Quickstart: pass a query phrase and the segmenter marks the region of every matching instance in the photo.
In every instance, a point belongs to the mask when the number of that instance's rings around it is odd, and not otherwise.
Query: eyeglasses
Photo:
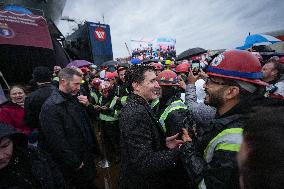
[[[205,84],[208,85],[214,84],[221,85],[234,86],[238,86],[239,88],[239,85],[234,81],[228,80],[224,80],[224,82],[220,82],[215,80],[211,77],[208,77],[203,80],[205,80]]]

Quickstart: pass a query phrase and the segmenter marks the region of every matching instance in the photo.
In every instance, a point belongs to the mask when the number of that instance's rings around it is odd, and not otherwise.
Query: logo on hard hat
[[[98,41],[102,41],[101,42],[106,40],[106,33],[103,28],[99,27],[97,28],[96,28],[94,32],[95,33],[95,37]]]
[[[223,54],[221,54],[219,55],[213,59],[213,60],[211,64],[211,66],[218,66],[224,59],[225,58]]]
[[[13,38],[14,36],[14,32],[11,28],[10,29],[6,23],[0,23],[0,36],[7,38]]]

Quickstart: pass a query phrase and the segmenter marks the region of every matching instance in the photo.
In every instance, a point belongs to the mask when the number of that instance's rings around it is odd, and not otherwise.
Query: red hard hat
[[[155,70],[163,70],[163,68],[161,64],[159,63],[152,63],[151,66],[155,67]]]
[[[176,72],[179,73],[188,73],[189,71],[190,64],[188,63],[183,63],[179,64],[176,68]]]
[[[103,78],[108,79],[115,79],[116,76],[117,78],[117,72],[106,72],[105,77]]]
[[[160,86],[179,86],[179,81],[178,77],[176,73],[170,70],[166,70],[162,71],[162,72],[158,74],[157,79],[158,82]]]
[[[83,73],[84,74],[85,74],[90,71],[87,67],[82,67],[80,68]]]
[[[263,61],[263,57],[261,56],[259,52],[250,52],[256,57],[257,57],[259,61]]]
[[[284,56],[282,57],[279,58],[279,63],[284,64]]]
[[[101,82],[102,81],[98,78],[94,78],[92,81],[92,84],[95,85],[99,85]]]
[[[235,80],[239,80],[243,81],[260,85],[266,85],[268,84],[260,80],[263,76],[262,72],[261,71],[261,65],[259,61],[251,52],[240,50],[231,50],[226,52],[225,52],[215,57],[210,66],[207,67],[207,74],[211,76],[234,79]]]

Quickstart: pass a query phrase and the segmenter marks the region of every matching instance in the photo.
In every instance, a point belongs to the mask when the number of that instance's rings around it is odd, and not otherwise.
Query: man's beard
[[[223,87],[221,88],[217,91],[213,92],[215,93],[210,93],[206,90],[205,89],[206,96],[207,96],[210,98],[206,101],[204,101],[205,104],[213,107],[218,108],[224,105],[225,101],[224,103],[223,95],[225,90],[225,88]]]

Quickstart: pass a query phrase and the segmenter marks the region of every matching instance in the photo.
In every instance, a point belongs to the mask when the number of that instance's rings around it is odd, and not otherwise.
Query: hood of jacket
[[[8,125],[9,124],[1,123],[0,121],[0,140],[1,140],[6,137],[8,137],[12,138],[13,142],[17,141],[15,142],[20,145],[23,146],[27,145],[27,140],[26,136],[22,133],[18,131],[14,128]]]

